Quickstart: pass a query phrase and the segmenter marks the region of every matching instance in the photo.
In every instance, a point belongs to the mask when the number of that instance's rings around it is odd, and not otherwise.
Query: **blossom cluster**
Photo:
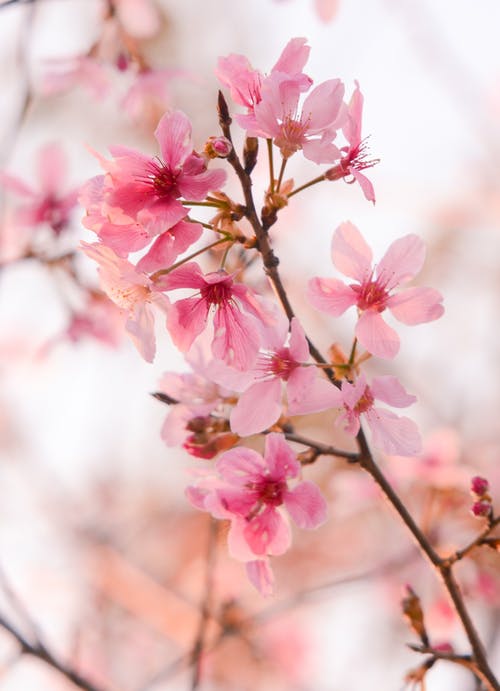
[[[399,336],[384,320],[388,312],[404,324],[412,325],[437,319],[443,312],[441,295],[433,288],[411,287],[397,289],[417,276],[425,259],[425,245],[415,234],[394,241],[378,264],[372,267],[372,252],[357,227],[344,221],[332,235],[333,266],[354,282],[347,284],[336,278],[310,277],[307,293],[311,306],[335,318],[355,306],[357,317],[350,357],[343,360],[320,361],[299,319],[248,278],[247,266],[265,251],[274,221],[296,193],[318,181],[357,181],[366,199],[375,203],[374,187],[364,172],[378,161],[369,159],[361,133],[363,98],[358,83],[347,102],[343,82],[335,77],[316,86],[304,70],[310,53],[305,38],[291,39],[268,74],[256,70],[243,55],[220,57],[215,74],[242,111],[233,117],[245,134],[245,153],[241,164],[222,110],[223,136],[212,135],[203,148],[195,149],[190,119],[182,111],[170,110],[161,117],[155,132],[159,153],[153,157],[119,145],[110,147],[111,159],[95,153],[103,173],[84,184],[79,198],[86,211],[84,225],[96,235],[96,242],[83,244],[83,251],[98,264],[102,287],[121,313],[126,330],[143,358],[151,362],[156,354],[155,323],[160,317],[174,344],[185,356],[193,371],[185,374],[166,373],[158,396],[172,407],[161,434],[168,445],[181,444],[193,456],[207,460],[217,457],[214,467],[200,471],[198,480],[186,493],[195,506],[230,524],[228,542],[232,556],[245,563],[250,580],[263,594],[271,593],[273,578],[269,558],[287,551],[291,541],[288,515],[299,528],[314,529],[326,520],[327,506],[318,486],[302,477],[302,464],[287,436],[300,416],[330,410],[347,435],[358,436],[363,419],[369,425],[374,446],[389,454],[414,455],[420,451],[420,438],[415,422],[377,405],[375,400],[402,409],[416,400],[394,376],[378,376],[369,381],[359,367],[370,356],[392,360],[399,350]],[[260,140],[266,141],[271,173],[260,221],[247,196],[243,204],[229,197],[225,189],[229,169],[249,180]],[[324,169],[318,179],[297,187],[283,176],[288,160],[299,153]],[[264,436],[263,456],[246,442],[253,435]],[[273,155],[280,156],[280,177],[274,178]],[[196,261],[202,254],[208,259],[208,271]],[[196,217],[208,209],[216,213],[211,219]]]

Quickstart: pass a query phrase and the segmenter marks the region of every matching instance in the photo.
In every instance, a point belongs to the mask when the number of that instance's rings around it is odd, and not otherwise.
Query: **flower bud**
[[[476,502],[472,505],[471,510],[472,514],[476,517],[487,517],[491,514],[492,506],[490,502],[485,500],[481,500]]]
[[[489,484],[488,480],[479,476],[474,476],[471,480],[471,486],[470,490],[472,494],[479,496],[477,497],[482,497],[488,493],[489,489]]]
[[[420,599],[410,586],[406,584],[406,594],[401,603],[402,610],[407,620],[410,627],[425,645],[429,644],[425,626],[423,610],[422,609]]]
[[[204,154],[208,156],[208,158],[227,158],[232,150],[232,143],[225,136],[210,136],[206,142],[204,148]]]

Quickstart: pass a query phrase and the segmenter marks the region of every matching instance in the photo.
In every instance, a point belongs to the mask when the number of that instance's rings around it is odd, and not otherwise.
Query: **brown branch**
[[[467,545],[443,560],[445,564],[451,565],[460,560],[475,548],[484,545],[488,545],[492,542],[488,537],[493,530],[500,524],[500,515],[489,520],[487,525],[479,535]]]
[[[487,678],[470,655],[461,655],[451,652],[441,651],[428,646],[423,646],[412,644],[407,644],[410,649],[417,652],[430,655],[431,657],[429,661],[433,663],[439,660],[447,661],[464,667],[473,673],[478,680],[484,683],[489,687],[489,682]]]
[[[312,452],[312,456],[315,461],[317,457],[324,455],[343,458],[352,463],[359,461],[360,457],[359,453],[342,450],[330,445],[324,444],[301,436],[297,434],[285,431],[285,438],[289,441],[301,444],[308,447]],[[307,462],[314,462],[311,460]]]

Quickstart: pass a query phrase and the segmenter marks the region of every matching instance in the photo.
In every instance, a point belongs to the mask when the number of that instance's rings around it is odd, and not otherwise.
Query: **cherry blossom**
[[[219,58],[216,71],[217,76],[223,85],[227,86],[230,90],[231,96],[235,102],[247,108],[247,114],[252,115],[255,107],[261,100],[261,94],[262,84],[266,78],[260,71],[253,69],[247,58],[241,55],[232,54],[226,57]],[[308,90],[313,81],[306,75],[301,72],[309,57],[310,47],[306,45],[306,38],[294,38],[289,41],[276,63],[271,70],[271,75],[280,74],[281,78],[285,78],[295,83],[300,91]]]
[[[169,308],[168,298],[157,291],[153,283],[147,275],[139,271],[128,261],[120,257],[110,248],[99,243],[90,244],[82,242],[82,249],[91,258],[99,264],[99,274],[104,291],[121,310],[125,320],[125,328],[137,349],[144,359],[149,362],[153,361],[156,349],[156,342],[154,330],[154,318],[152,308],[153,302],[165,311]]]
[[[372,183],[361,171],[374,166],[378,163],[378,159],[368,160],[366,140],[362,140],[361,135],[362,110],[363,106],[363,97],[360,91],[358,81],[356,87],[347,108],[347,115],[342,130],[350,146],[341,148],[342,158],[340,162],[324,174],[327,179],[334,180],[342,178],[346,179],[350,175],[358,182],[367,200],[375,203],[375,195]]]
[[[41,90],[44,95],[56,94],[80,86],[84,87],[96,100],[101,100],[108,94],[111,84],[105,66],[91,57],[82,55],[78,56],[48,59],[44,64],[45,71],[41,80]]]
[[[309,281],[308,298],[314,307],[333,316],[340,316],[350,307],[356,305],[360,314],[355,330],[355,334],[360,343],[371,353],[382,358],[391,359],[397,354],[400,344],[398,335],[382,318],[381,313],[388,308],[396,319],[405,324],[413,325],[434,320],[440,317],[444,311],[441,293],[431,288],[412,287],[395,294],[391,293],[397,286],[410,280],[421,270],[425,257],[425,246],[418,236],[411,234],[403,237],[392,243],[376,267],[372,268],[372,252],[357,228],[349,221],[338,226],[333,236],[331,254],[333,263],[343,274],[355,279],[356,283],[348,285],[337,279],[315,277]]]
[[[204,274],[197,263],[191,262],[185,264],[160,279],[156,284],[166,291],[182,288],[192,288],[198,290],[195,296],[181,299],[174,303],[168,313],[167,326],[175,344],[181,351],[186,352],[198,336],[205,330],[210,310],[214,308],[214,337],[212,343],[212,351],[214,356],[239,370],[245,370],[254,363],[261,341],[259,322],[269,323],[274,318],[262,306],[250,289],[243,285],[234,282],[233,276],[222,270]]]
[[[17,196],[23,198],[26,202],[16,208],[13,215],[13,222],[20,226],[33,228],[44,225],[48,225],[56,236],[60,234],[69,226],[71,212],[77,203],[78,193],[77,188],[68,191],[64,191],[67,174],[67,160],[63,150],[58,143],[50,143],[40,149],[37,160],[37,173],[38,189],[34,189],[19,178],[0,171],[0,185]]]
[[[163,115],[155,132],[162,158],[151,158],[137,151],[121,146],[109,147],[114,158],[111,162],[98,157],[107,174],[91,181],[94,214],[101,204],[100,216],[108,219],[111,225],[117,226],[116,232],[123,236],[122,251],[126,250],[124,226],[136,230],[130,234],[130,252],[140,248],[139,227],[143,229],[143,247],[147,244],[151,236],[161,233],[175,225],[187,215],[187,210],[178,199],[182,197],[195,201],[203,200],[210,190],[217,189],[225,183],[226,173],[222,169],[207,170],[204,158],[193,151],[191,140],[191,125],[186,115],[179,110]],[[108,227],[108,235],[113,232]]]
[[[281,434],[272,433],[266,436],[264,457],[252,449],[239,446],[222,454],[215,466],[219,478],[208,477],[187,490],[187,496],[196,507],[210,512],[216,518],[229,519],[231,523],[228,539],[229,550],[232,556],[240,561],[249,562],[248,570],[251,581],[263,590],[269,591],[271,581],[265,557],[284,553],[290,546],[291,538],[289,525],[282,512],[281,507],[285,508],[298,528],[315,529],[326,520],[327,506],[317,486],[309,481],[299,481],[293,488],[289,488],[290,481],[299,479],[301,467],[294,452]]]
[[[260,102],[255,105],[253,116],[236,116],[240,124],[247,129],[248,135],[273,139],[283,157],[287,159],[299,150],[303,150],[304,156],[318,164],[332,162],[340,158],[340,151],[333,143],[337,130],[342,124],[345,114],[345,107],[343,103],[344,86],[339,79],[331,79],[317,86],[308,94],[299,110],[300,89],[296,82],[289,80],[278,72],[265,80],[262,86]]]
[[[389,454],[398,454],[404,456],[413,456],[421,452],[421,441],[417,427],[413,421],[405,417],[399,417],[390,411],[374,405],[376,399],[395,407],[407,407],[416,401],[416,397],[407,393],[397,379],[392,376],[375,377],[369,386],[363,374],[358,379],[353,383],[344,380],[341,387],[342,402],[344,410],[339,418],[339,423],[344,423],[344,428],[347,433],[354,436],[359,432],[361,415],[363,415],[371,430],[374,445]]]
[[[263,339],[263,345],[255,364],[245,375],[246,386],[230,416],[231,429],[241,436],[247,436],[264,430],[276,422],[283,412],[282,399],[282,388],[286,388],[288,403],[287,412],[290,416],[317,412],[340,405],[341,398],[339,390],[318,373],[317,368],[306,364],[309,359],[309,347],[302,327],[296,317],[291,320],[290,337],[288,343],[288,320],[284,317],[271,329],[266,330]]]

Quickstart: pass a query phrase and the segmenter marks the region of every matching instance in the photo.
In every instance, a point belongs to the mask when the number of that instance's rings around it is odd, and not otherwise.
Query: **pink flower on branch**
[[[345,431],[349,434],[355,436],[359,432],[361,415],[365,418],[371,430],[374,445],[389,454],[398,454],[404,456],[413,456],[421,452],[421,440],[416,424],[407,417],[399,417],[389,411],[375,405],[376,399],[395,407],[407,407],[416,401],[416,397],[407,393],[398,380],[392,376],[375,377],[369,386],[366,382],[366,378],[362,375],[353,383],[343,380],[341,392],[344,411],[340,417],[338,422],[345,422]]]
[[[261,93],[262,85],[266,77],[259,71],[253,68],[245,56],[234,54],[219,58],[216,73],[221,83],[229,88],[233,99],[238,104],[247,107],[247,114],[253,114],[255,106],[261,101]],[[306,45],[306,38],[294,38],[289,41],[269,74],[279,74],[296,83],[300,91],[305,91],[311,86],[312,80],[306,75],[301,72],[309,57],[310,47]]]
[[[99,265],[99,274],[103,289],[110,298],[120,309],[125,319],[125,328],[139,352],[146,361],[152,362],[155,356],[156,346],[154,327],[153,302],[166,312],[169,306],[168,299],[158,291],[156,287],[147,275],[139,271],[128,261],[120,257],[110,248],[98,243],[90,244],[82,243],[83,251]]]
[[[210,310],[214,309],[214,337],[212,343],[212,352],[214,357],[239,370],[246,370],[254,364],[261,341],[260,323],[271,324],[275,319],[260,303],[251,290],[242,284],[235,283],[232,275],[222,270],[204,274],[197,263],[191,261],[157,280],[157,286],[163,290],[171,290],[190,287],[198,292],[193,296],[179,300],[173,304],[168,315],[167,326],[175,344],[181,351],[186,352],[195,340],[206,329]]]
[[[344,86],[339,79],[329,80],[315,87],[305,99],[299,110],[299,101],[301,91],[297,83],[286,79],[278,73],[269,77],[262,86],[261,101],[254,107],[254,116],[236,116],[237,121],[247,130],[249,135],[274,140],[275,145],[280,149],[283,158],[287,159],[299,150],[303,150],[304,156],[318,164],[332,162],[340,158],[340,151],[333,143],[337,129],[341,126],[345,115],[345,108],[343,102]]]
[[[378,163],[379,159],[368,160],[366,140],[361,139],[361,131],[363,100],[357,81],[356,88],[347,107],[347,116],[342,130],[350,146],[341,148],[342,158],[340,162],[324,174],[329,181],[352,176],[351,182],[358,181],[366,199],[375,203],[375,195],[372,183],[361,171],[374,166]]]
[[[291,489],[289,484],[300,477],[301,467],[294,452],[281,434],[272,433],[266,436],[264,457],[252,449],[237,447],[222,454],[215,466],[220,478],[207,478],[197,486],[188,488],[187,496],[196,507],[210,512],[216,518],[230,520],[231,524],[228,539],[230,553],[234,558],[248,563],[249,576],[254,584],[262,583],[261,589],[268,591],[272,583],[266,556],[283,554],[289,547],[291,540],[289,524],[282,512],[283,506],[299,528],[315,529],[326,521],[327,505],[317,486],[309,481],[300,481]]]
[[[310,359],[308,344],[302,327],[295,317],[291,322],[290,338],[288,342],[288,320],[283,317],[276,326],[265,331],[260,354],[250,371],[244,374],[246,386],[230,416],[231,429],[241,436],[247,436],[263,431],[275,423],[283,412],[282,389],[286,389],[288,403],[287,412],[290,416],[317,412],[341,405],[340,391],[323,377],[316,368],[307,364]]]
[[[398,335],[382,318],[381,313],[389,308],[395,318],[405,324],[412,325],[432,321],[440,317],[444,312],[441,293],[431,288],[412,287],[393,295],[393,289],[410,280],[421,270],[425,257],[425,245],[418,236],[410,234],[393,242],[377,266],[372,268],[372,252],[357,228],[351,222],[345,222],[338,227],[333,235],[331,253],[333,263],[343,274],[355,279],[356,283],[346,284],[337,279],[317,278],[310,279],[308,294],[311,304],[318,309],[333,316],[340,316],[350,307],[356,305],[360,314],[355,330],[355,335],[362,346],[372,354],[382,358],[391,359],[397,354],[400,344]]]
[[[191,139],[191,125],[186,115],[179,111],[164,114],[155,132],[162,158],[152,158],[134,150],[121,146],[110,147],[114,159],[109,162],[99,157],[107,175],[94,180],[93,208],[101,206],[101,217],[108,218],[111,226],[118,226],[116,233],[124,236],[120,251],[133,251],[145,246],[151,237],[171,228],[188,214],[179,198],[197,201],[204,200],[208,192],[223,186],[227,174],[221,169],[207,170],[204,158],[193,151]],[[123,227],[128,225],[132,228],[138,226],[146,232],[141,246],[137,229],[131,233],[130,245],[127,249]]]
[[[59,144],[53,143],[47,145],[40,149],[37,161],[38,189],[33,189],[19,178],[0,171],[0,185],[19,197],[24,198],[25,204],[21,205],[15,210],[13,222],[24,227],[36,227],[46,224],[51,228],[55,235],[60,235],[69,225],[72,210],[77,204],[78,188],[65,192],[63,191],[67,173],[67,159]]]

